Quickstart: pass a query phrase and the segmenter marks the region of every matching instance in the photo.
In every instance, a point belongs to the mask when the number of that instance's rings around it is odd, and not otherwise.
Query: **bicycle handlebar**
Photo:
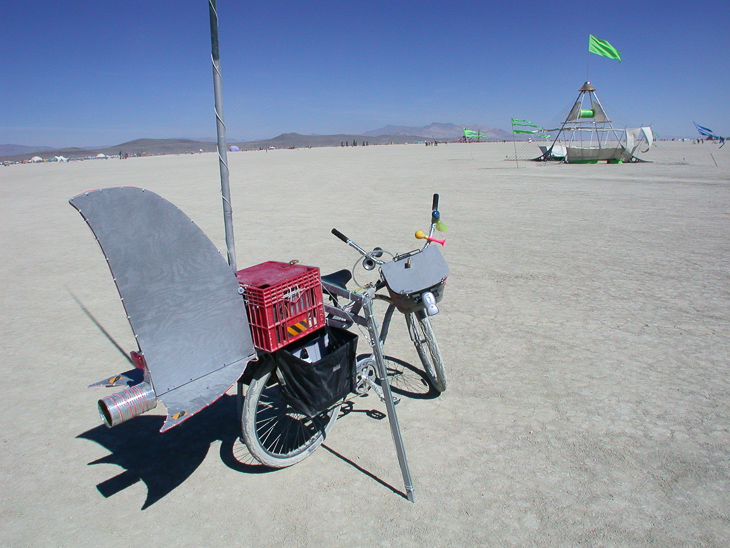
[[[333,228],[331,232],[334,235],[344,242],[344,243],[348,243],[349,239],[342,233],[335,228]]]
[[[382,255],[382,251],[380,248],[376,248],[371,252],[367,252],[337,229],[332,228],[331,233],[343,242],[354,248],[363,256],[377,264],[381,265],[385,262],[378,258]],[[432,205],[431,226],[424,248],[430,244],[432,240],[437,241],[432,239],[433,234],[436,224],[440,218],[440,214],[438,210],[439,198],[439,193],[433,193]],[[443,245],[443,241],[439,243]]]
[[[356,250],[362,255],[367,258],[372,260],[377,264],[383,264],[383,261],[379,259],[377,253],[377,249],[369,253],[360,247],[359,245],[339,231],[334,228],[330,231],[342,241]],[[382,256],[382,249],[380,254]]]

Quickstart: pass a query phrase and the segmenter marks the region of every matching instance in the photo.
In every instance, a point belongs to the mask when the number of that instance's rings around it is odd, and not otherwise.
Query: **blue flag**
[[[718,139],[718,138],[711,129],[699,125],[695,122],[693,122],[697,129],[700,134],[700,135],[713,138]]]
[[[701,136],[705,137],[709,139],[713,139],[717,140],[721,143],[720,148],[725,145],[725,138],[714,134],[714,132],[710,129],[699,125],[695,122],[693,122]]]

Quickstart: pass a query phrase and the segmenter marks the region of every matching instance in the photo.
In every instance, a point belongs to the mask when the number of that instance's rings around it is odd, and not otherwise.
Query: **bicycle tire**
[[[250,383],[243,402],[241,414],[241,424],[242,438],[252,456],[263,465],[273,468],[284,468],[297,463],[304,459],[320,446],[331,429],[339,414],[340,404],[312,419],[295,410],[282,399],[273,361],[269,361],[261,366]]]
[[[442,392],[446,390],[447,386],[447,380],[444,366],[440,351],[428,316],[424,310],[420,310],[413,313],[407,313],[405,314],[410,336],[415,346],[421,361],[431,384],[438,392]]]

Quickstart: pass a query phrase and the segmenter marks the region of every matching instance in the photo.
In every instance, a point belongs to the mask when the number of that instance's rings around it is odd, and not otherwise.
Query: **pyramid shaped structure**
[[[565,120],[559,128],[543,130],[547,132],[557,132],[556,137],[549,146],[541,146],[542,155],[536,160],[558,160],[570,163],[595,163],[602,161],[613,163],[640,161],[635,154],[642,140],[648,145],[646,152],[653,142],[653,134],[650,127],[615,129],[596,95],[596,88],[588,81],[579,89],[579,95]]]

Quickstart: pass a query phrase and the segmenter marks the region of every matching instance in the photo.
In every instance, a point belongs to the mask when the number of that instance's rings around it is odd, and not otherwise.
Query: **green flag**
[[[589,37],[589,52],[602,56],[617,60],[621,63],[621,55],[609,42],[597,38],[591,34]]]
[[[526,120],[516,119],[512,118],[512,126],[513,134],[535,134],[541,131],[539,126],[531,122]],[[536,128],[534,129],[520,129],[522,128]]]
[[[512,118],[512,125],[523,126],[538,128],[539,126],[532,123],[526,120],[516,119]]]
[[[466,137],[473,137],[477,136],[477,132],[472,130],[469,130],[465,128],[463,128],[465,138]]]

